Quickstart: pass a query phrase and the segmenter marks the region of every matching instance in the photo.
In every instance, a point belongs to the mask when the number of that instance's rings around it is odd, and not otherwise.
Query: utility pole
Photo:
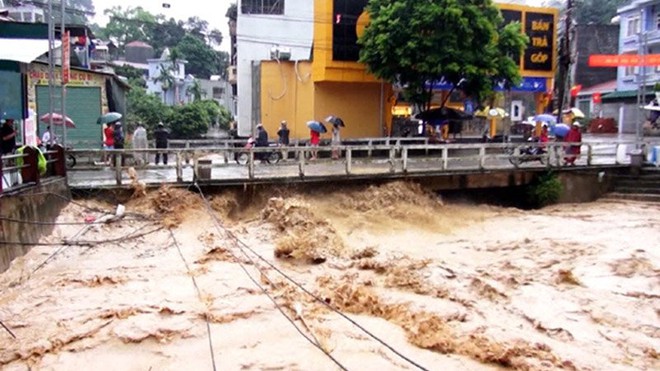
[[[54,132],[53,120],[54,108],[54,39],[55,37],[53,11],[53,0],[48,0],[48,37],[49,41],[48,58],[48,82],[49,104],[49,112],[50,116],[49,121],[49,125],[52,136]]]
[[[646,95],[647,73],[646,67],[643,63],[638,67],[637,80],[638,93],[637,96],[637,107],[635,127],[636,141],[639,142],[642,138],[642,126],[646,118],[646,116],[642,107],[646,105]],[[639,49],[638,53],[642,60],[647,53],[648,49],[647,33],[645,31],[645,19],[646,13],[643,6],[640,9],[640,15],[638,39]]]
[[[558,98],[557,96],[558,104],[558,122],[562,122],[562,113],[567,90],[570,90],[570,68],[572,61],[572,55],[571,36],[573,17],[573,0],[567,0],[567,4],[565,18],[565,25],[563,42],[560,47],[559,65]]]
[[[66,149],[67,145],[67,137],[66,114],[66,94],[65,73],[64,69],[65,63],[65,58],[69,58],[69,56],[65,55],[65,51],[69,46],[68,44],[65,48],[64,42],[69,42],[65,35],[66,32],[65,27],[65,8],[66,0],[60,0],[61,8],[60,36],[61,44],[61,61],[60,66],[61,74],[61,114],[63,122],[62,123],[63,133],[62,144]]]

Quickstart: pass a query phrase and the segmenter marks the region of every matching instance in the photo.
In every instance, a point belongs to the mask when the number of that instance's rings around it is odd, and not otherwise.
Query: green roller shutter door
[[[101,87],[68,87],[66,90],[66,115],[72,119],[77,127],[67,129],[67,144],[76,148],[100,148],[102,144],[102,127],[96,124],[97,119],[101,114]],[[47,86],[36,86],[37,111],[39,117],[49,112],[49,92]],[[54,96],[55,112],[61,112],[60,93],[60,88],[56,86]],[[56,133],[61,140],[62,132],[62,128],[56,127]],[[45,129],[44,125],[40,123],[40,134]]]

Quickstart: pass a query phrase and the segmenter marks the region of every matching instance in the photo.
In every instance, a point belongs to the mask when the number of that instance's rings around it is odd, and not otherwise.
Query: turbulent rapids
[[[197,193],[171,188],[137,192],[126,203],[126,216],[110,223],[83,225],[84,220],[102,220],[101,210],[113,210],[117,205],[87,198],[66,206],[52,234],[0,275],[0,319],[16,335],[15,339],[0,328],[0,369],[74,370],[201,370],[212,369],[211,348],[218,369],[333,370],[339,367],[325,353],[348,369],[416,369],[414,363],[428,369],[463,370],[515,369],[520,370],[620,370],[659,369],[660,344],[660,205],[629,202],[604,201],[587,204],[554,206],[533,212],[485,205],[447,203],[413,183],[396,182],[377,186],[323,187],[315,189],[267,188],[248,194],[235,191],[206,195],[208,203]],[[74,236],[87,243],[56,246]]]

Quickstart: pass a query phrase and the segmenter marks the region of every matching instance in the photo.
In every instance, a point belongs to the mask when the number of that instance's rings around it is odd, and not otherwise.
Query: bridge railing
[[[75,150],[68,152],[79,159],[76,173],[90,171],[96,172],[90,179],[108,185],[122,185],[132,181],[125,170],[134,166],[140,179],[148,183],[168,183],[213,180],[250,181],[335,176],[367,176],[400,174],[517,169],[548,169],[565,167],[565,148],[570,145],[579,146],[581,150],[575,164],[580,167],[605,165],[610,166],[630,164],[630,149],[652,143],[630,141],[570,143],[502,143],[442,144],[412,143],[398,140],[389,144],[373,144],[310,147],[306,146],[270,147],[248,149],[230,146],[201,148],[134,149],[116,150]],[[153,165],[152,161],[156,154],[167,154],[170,160],[167,166]],[[285,160],[274,164],[259,160],[262,156],[274,153]],[[332,150],[340,150],[341,160],[331,160]],[[312,151],[318,153],[317,160],[311,160]],[[542,148],[541,152],[533,152],[534,148]],[[88,161],[80,161],[81,157]]]
[[[39,168],[39,150],[33,147],[25,147],[21,153],[5,155],[0,158],[0,194],[39,184],[45,178],[57,176],[62,177],[66,177],[65,154],[65,149],[58,145],[49,151],[42,153],[46,159],[46,170],[42,173]]]

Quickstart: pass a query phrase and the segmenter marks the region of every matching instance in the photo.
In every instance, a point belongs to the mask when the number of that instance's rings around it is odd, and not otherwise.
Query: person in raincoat
[[[568,143],[582,143],[582,136],[580,130],[580,124],[578,121],[574,121],[571,127],[571,129],[566,136],[564,140]],[[581,151],[581,145],[571,145],[569,144],[566,148],[566,155],[564,165],[569,165],[574,166],[575,162]]]
[[[142,123],[138,123],[133,135],[133,149],[139,150],[143,150],[148,149],[148,144],[147,133]],[[139,167],[148,163],[147,157],[147,153],[142,152],[136,153],[134,155]]]
[[[341,156],[341,152],[340,148],[341,144],[340,130],[340,126],[336,124],[333,124],[332,133],[331,143],[332,151],[332,159],[334,160],[338,160]]]

